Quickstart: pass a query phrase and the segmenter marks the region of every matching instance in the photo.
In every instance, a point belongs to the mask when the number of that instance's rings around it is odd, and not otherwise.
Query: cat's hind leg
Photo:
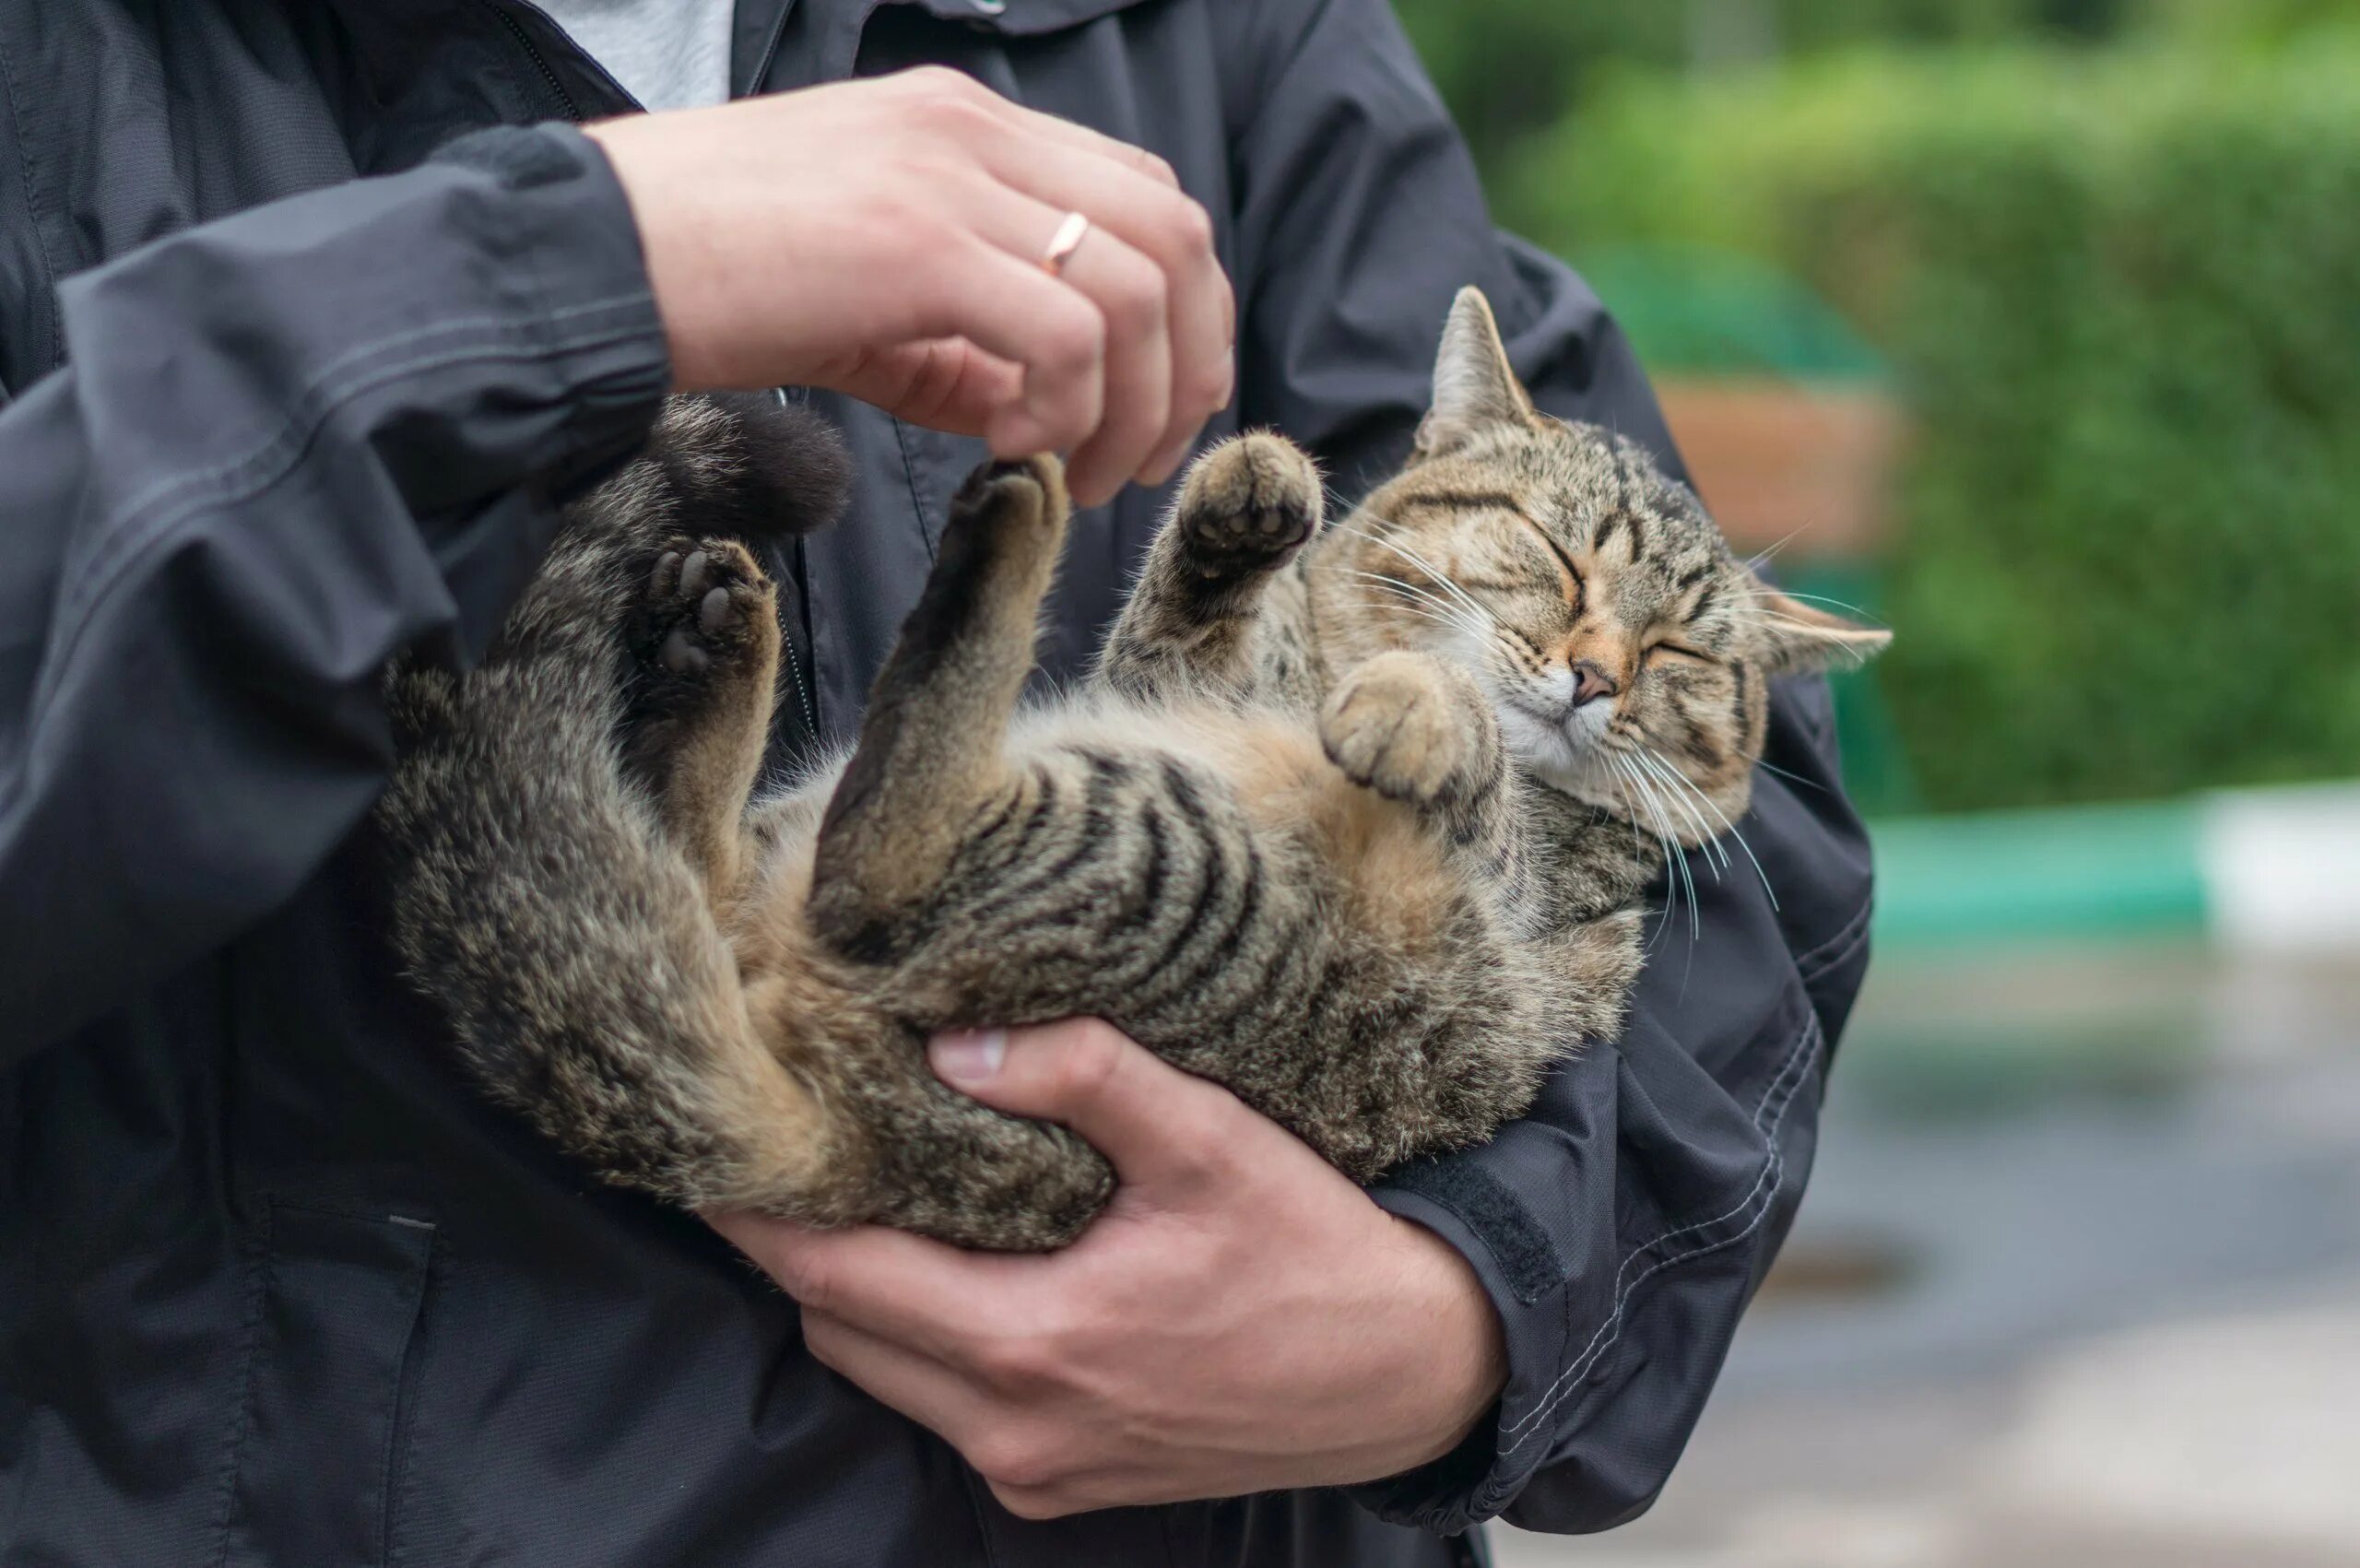
[[[726,907],[741,887],[747,855],[744,823],[747,803],[758,778],[773,706],[781,643],[775,590],[746,547],[733,540],[677,538],[662,546],[654,560],[626,632],[638,666],[626,726],[626,767],[653,792],[664,827],[704,879],[716,906]]]
[[[1098,678],[1133,696],[1160,697],[1195,693],[1233,699],[1266,690],[1307,695],[1314,676],[1303,583],[1286,569],[1322,525],[1325,492],[1314,460],[1282,436],[1252,431],[1217,446],[1192,464],[1172,513],[1150,547],[1142,572],[1100,657]]]
[[[1045,456],[979,469],[955,499],[934,568],[877,681],[856,748],[828,805],[818,840],[808,914],[815,931],[841,953],[863,961],[887,961],[901,950],[980,816],[996,803],[1006,805],[1021,786],[1006,766],[1007,728],[1033,663],[1038,608],[1057,560],[1069,510],[1060,464]]]
[[[606,1175],[687,1206],[795,1208],[836,1186],[854,1142],[839,1118],[794,1077],[754,1027],[732,951],[715,924],[707,888],[657,814],[648,791],[626,777],[615,739],[626,718],[629,660],[619,644],[640,588],[647,547],[593,517],[563,536],[510,617],[489,661],[465,678],[406,665],[388,678],[406,749],[377,811],[393,883],[394,939],[411,978],[443,1008],[466,1060],[485,1089]]]

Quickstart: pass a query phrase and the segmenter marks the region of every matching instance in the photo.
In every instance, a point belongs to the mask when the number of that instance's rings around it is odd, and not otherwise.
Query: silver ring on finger
[[[1062,277],[1068,265],[1089,234],[1092,226],[1090,219],[1078,210],[1067,213],[1050,240],[1039,262],[1040,268],[1053,278]]]

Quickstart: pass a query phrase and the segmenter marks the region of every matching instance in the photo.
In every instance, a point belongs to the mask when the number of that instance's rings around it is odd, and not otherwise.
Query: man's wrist
[[[1416,1221],[1392,1215],[1403,1245],[1413,1258],[1411,1301],[1421,1318],[1433,1326],[1433,1351],[1424,1363],[1437,1416],[1427,1450],[1411,1457],[1403,1468],[1422,1465],[1454,1451],[1492,1413],[1504,1386],[1508,1369],[1504,1325],[1481,1278],[1468,1259],[1444,1237]]]
[[[1404,1466],[1390,1475],[1352,1488],[1354,1498],[1382,1519],[1437,1532],[1455,1533],[1496,1511],[1500,1498],[1514,1492],[1503,1484],[1514,1438],[1503,1436],[1531,1396],[1530,1380],[1538,1369],[1552,1372],[1560,1346],[1552,1336],[1558,1322],[1557,1310],[1536,1307],[1552,1293],[1538,1288],[1540,1275],[1556,1270],[1554,1256],[1527,1256],[1514,1249],[1506,1261],[1501,1256],[1501,1235],[1477,1228],[1454,1206],[1419,1190],[1398,1175],[1370,1194],[1391,1219],[1427,1239],[1427,1245],[1448,1253],[1475,1286],[1492,1323],[1500,1334],[1502,1380],[1491,1386],[1491,1399],[1460,1432],[1457,1442],[1426,1462]],[[1536,1443],[1514,1453],[1517,1466],[1539,1458],[1544,1446]],[[1549,1362],[1547,1370],[1532,1360],[1535,1355]]]

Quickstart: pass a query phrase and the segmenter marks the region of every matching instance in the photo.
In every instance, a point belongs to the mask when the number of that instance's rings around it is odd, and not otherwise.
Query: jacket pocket
[[[254,1246],[244,1394],[228,1442],[226,1507],[218,1563],[314,1568],[385,1568],[394,1558],[395,1508],[407,1441],[407,1398],[416,1381],[436,1238],[432,1224],[397,1216],[333,1212],[271,1199]]]

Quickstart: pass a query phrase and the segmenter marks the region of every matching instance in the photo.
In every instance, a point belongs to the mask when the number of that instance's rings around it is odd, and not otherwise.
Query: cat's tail
[[[718,535],[752,541],[821,529],[836,521],[850,494],[850,457],[840,436],[825,420],[774,393],[703,393],[670,398],[639,456],[599,492],[642,533],[661,527],[699,536]]]
[[[608,1176],[690,1207],[794,1208],[796,1196],[842,1183],[843,1140],[813,1095],[772,1053],[753,1027],[734,958],[690,867],[660,830],[651,803],[624,774],[618,751],[629,660],[618,633],[648,568],[649,552],[690,505],[709,532],[707,507],[727,496],[776,499],[774,483],[747,472],[751,454],[714,456],[714,404],[676,400],[648,448],[573,508],[548,560],[513,609],[484,666],[461,678],[431,667],[397,667],[388,685],[405,754],[378,813],[391,852],[396,944],[415,981],[444,1008],[470,1067],[490,1094]],[[807,470],[816,439],[790,430]]]

